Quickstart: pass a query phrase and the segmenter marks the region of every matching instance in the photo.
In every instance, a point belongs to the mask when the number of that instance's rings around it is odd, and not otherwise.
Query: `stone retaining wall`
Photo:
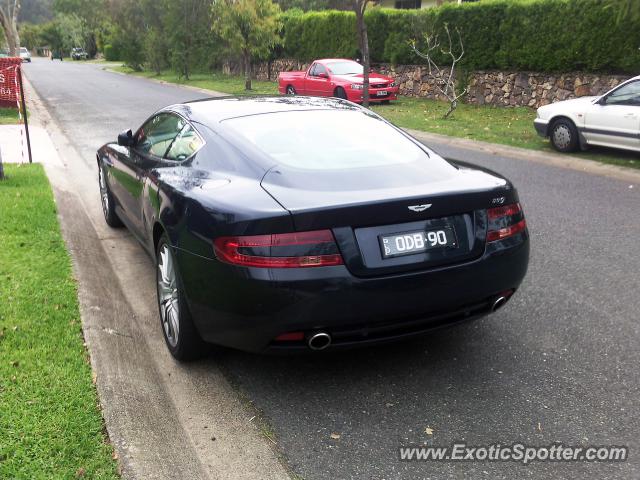
[[[527,106],[536,108],[553,102],[577,97],[602,94],[630,77],[628,76],[592,74],[575,72],[559,74],[546,74],[531,72],[475,71],[470,74],[468,81],[468,92],[465,102],[472,104],[487,104],[503,106]],[[427,74],[425,66],[405,65],[394,66],[382,64],[374,67],[376,71],[394,77],[400,85],[400,94],[406,96],[436,98],[441,97],[434,83]]]
[[[576,72],[557,74],[546,74],[531,72],[477,71],[471,73],[468,79],[468,93],[465,98],[466,103],[483,105],[488,104],[502,106],[528,106],[534,108],[557,101],[589,95],[600,95],[630,77],[628,76],[592,74]],[[401,95],[415,97],[443,99],[435,85],[434,81],[430,79],[424,66],[416,65],[405,65],[375,64],[372,68],[377,72],[391,76],[398,82]],[[254,66],[254,76],[259,80],[276,80],[281,71],[301,70],[306,68],[309,64],[290,59],[278,59],[271,62],[263,62]],[[226,66],[225,72],[235,74],[242,74],[240,66]]]

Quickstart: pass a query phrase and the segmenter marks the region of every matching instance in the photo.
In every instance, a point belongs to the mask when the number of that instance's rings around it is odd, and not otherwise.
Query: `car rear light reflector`
[[[289,332],[277,336],[274,340],[277,341],[300,341],[304,340],[304,333],[302,332]]]
[[[505,239],[523,231],[526,229],[526,221],[521,207],[519,203],[515,203],[509,205],[488,209],[487,212],[489,223],[486,239],[487,242],[491,242]]]
[[[218,259],[231,264],[244,266],[268,268],[295,268],[342,265],[343,261],[336,244],[332,233],[329,229],[316,231],[248,236],[221,237],[214,240],[214,250]]]

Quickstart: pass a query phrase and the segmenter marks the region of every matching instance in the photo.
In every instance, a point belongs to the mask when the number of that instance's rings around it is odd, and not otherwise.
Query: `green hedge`
[[[119,50],[116,46],[109,44],[108,44],[104,46],[104,54],[105,60],[110,61],[116,61],[120,60],[120,54]]]
[[[528,70],[547,72],[576,70],[606,72],[640,73],[640,20],[624,18],[617,22],[618,12],[613,8],[606,8],[604,0],[484,0],[476,3],[448,4],[438,8],[419,10],[395,10],[372,8],[366,13],[372,61],[405,64],[421,63],[408,46],[409,40],[416,39],[420,46],[423,33],[432,29],[441,32],[444,24],[459,28],[462,33],[465,48],[464,67],[472,70],[485,69]],[[283,13],[284,56],[306,61],[326,57],[358,57],[358,52],[355,29],[355,15],[351,12],[330,11],[302,13],[295,11]]]

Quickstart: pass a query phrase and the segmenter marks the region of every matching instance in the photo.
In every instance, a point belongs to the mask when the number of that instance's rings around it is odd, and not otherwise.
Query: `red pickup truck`
[[[307,71],[281,72],[278,78],[280,95],[301,95],[335,97],[346,99],[358,103],[362,103],[363,91],[363,66],[354,61],[346,59],[321,59],[312,63]],[[371,73],[369,77],[370,102],[381,102],[397,99],[398,87],[393,78],[377,74]]]

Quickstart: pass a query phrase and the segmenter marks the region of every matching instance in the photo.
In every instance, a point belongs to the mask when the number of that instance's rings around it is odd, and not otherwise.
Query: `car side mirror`
[[[329,78],[328,74],[326,73],[319,73],[316,75],[320,78]]]
[[[119,134],[118,137],[117,141],[118,145],[123,146],[130,147],[134,145],[134,141],[133,134],[131,129],[129,129]]]

